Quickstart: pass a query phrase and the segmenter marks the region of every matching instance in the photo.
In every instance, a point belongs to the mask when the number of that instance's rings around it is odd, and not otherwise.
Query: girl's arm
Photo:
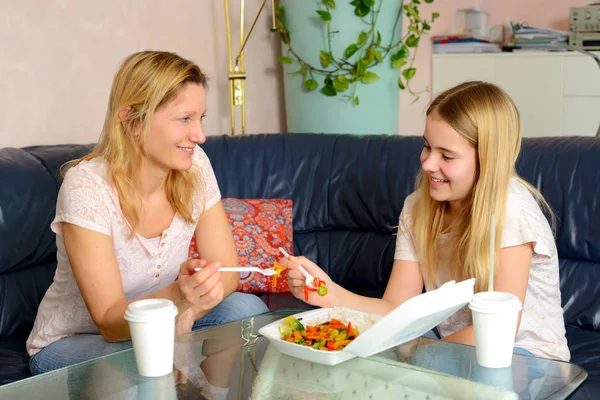
[[[357,295],[346,290],[340,287],[343,300],[342,304],[349,308],[377,314],[384,315],[390,312],[409,299],[422,293],[423,287],[423,278],[420,269],[419,263],[401,260],[395,260],[393,266],[391,275],[382,298],[380,299],[366,297]]]
[[[355,294],[332,282],[322,269],[304,257],[290,257],[290,260],[281,260],[291,269],[288,273],[288,280],[292,293],[297,297],[304,300],[303,288],[305,284],[304,276],[297,269],[297,265],[301,265],[311,274],[327,282],[328,294],[322,297],[313,292],[309,293],[308,303],[323,307],[344,306],[355,310],[383,315],[388,313],[407,300],[422,293],[423,287],[423,279],[418,262],[395,260],[393,265],[392,272],[382,299],[362,296]]]
[[[499,269],[495,275],[494,280],[494,290],[496,291],[512,293],[518,297],[522,304],[524,305],[527,288],[533,251],[533,242],[521,244],[517,246],[502,248],[499,253]],[[475,345],[473,325],[469,326],[446,337],[442,340],[471,345]],[[518,332],[522,315],[522,310],[519,314],[515,334]]]

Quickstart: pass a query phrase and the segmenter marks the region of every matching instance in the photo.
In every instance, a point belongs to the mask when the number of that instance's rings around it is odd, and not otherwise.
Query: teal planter
[[[303,80],[301,75],[291,75],[300,67],[295,61],[290,65],[284,65],[284,84],[287,128],[288,132],[301,133],[397,134],[399,117],[399,101],[400,91],[397,84],[399,71],[391,67],[389,55],[376,67],[369,69],[381,77],[378,81],[370,84],[358,84],[356,94],[361,102],[357,107],[341,95],[334,97],[325,96],[319,91],[323,84],[323,77],[315,75],[319,83],[319,89],[310,92],[303,88]],[[327,35],[324,23],[315,12],[322,5],[322,0],[284,0],[285,12],[292,47],[297,54],[312,65],[320,67],[320,50],[327,50]],[[361,31],[366,27],[358,17],[354,15],[354,9],[348,0],[336,0],[337,9],[332,10],[331,31],[339,31],[332,39],[332,53],[338,59],[348,45],[355,42]],[[402,5],[402,1],[384,0],[376,27],[382,35],[382,45],[387,45],[390,41],[398,10]],[[401,38],[401,19],[394,35],[395,40]],[[283,55],[287,55],[287,46],[283,45]]]

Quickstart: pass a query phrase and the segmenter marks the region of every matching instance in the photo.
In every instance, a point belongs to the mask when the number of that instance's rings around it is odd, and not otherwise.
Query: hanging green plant
[[[358,84],[371,84],[380,78],[372,69],[384,61],[389,63],[391,68],[399,69],[398,87],[409,92],[418,99],[419,95],[428,89],[416,92],[409,86],[417,71],[414,65],[414,55],[418,47],[421,37],[431,29],[431,24],[440,15],[435,11],[428,20],[420,16],[419,7],[422,1],[429,4],[435,0],[412,0],[399,7],[394,26],[395,33],[403,15],[407,16],[409,23],[407,31],[400,39],[393,35],[388,43],[382,43],[382,36],[376,25],[383,0],[353,0],[349,2],[354,8],[354,14],[366,25],[354,42],[348,44],[341,55],[334,54],[331,45],[333,36],[338,33],[331,30],[331,21],[335,18],[336,0],[321,0],[320,8],[315,11],[322,21],[326,34],[328,46],[324,49],[318,49],[320,65],[314,66],[301,57],[291,46],[290,35],[286,25],[285,7],[282,0],[276,0],[275,14],[276,18],[276,29],[287,48],[286,55],[280,56],[277,60],[284,64],[292,64],[294,59],[300,66],[295,73],[303,76],[302,87],[309,92],[319,89],[322,94],[331,97],[341,95],[356,105],[360,102],[355,90]]]

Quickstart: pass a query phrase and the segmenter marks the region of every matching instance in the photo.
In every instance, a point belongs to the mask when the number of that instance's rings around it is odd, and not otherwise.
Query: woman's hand
[[[284,259],[280,262],[287,267],[288,279],[288,284],[293,295],[309,304],[321,307],[331,307],[341,304],[340,300],[338,296],[337,286],[321,268],[303,256],[296,257],[291,255],[288,259]],[[327,293],[325,296],[319,296],[316,291],[308,291],[308,301],[305,297],[304,287],[306,286],[306,279],[302,273],[298,269],[299,264],[315,278],[318,278],[326,283]]]
[[[209,264],[206,260],[193,259],[182,263],[180,266],[180,273],[176,282],[181,295],[182,299],[189,304],[193,314],[207,312],[219,304],[224,299],[224,290],[221,273],[217,270],[221,266],[221,262],[213,262]],[[196,272],[196,268],[201,269]]]

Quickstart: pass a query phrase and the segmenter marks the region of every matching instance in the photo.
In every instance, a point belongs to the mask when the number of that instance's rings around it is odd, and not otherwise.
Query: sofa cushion
[[[56,255],[55,236],[49,227],[50,221],[54,218],[56,199],[61,180],[59,169],[65,162],[82,156],[91,150],[91,145],[59,145],[57,146],[37,146],[20,149],[10,148],[0,148],[0,232],[0,385],[30,376],[25,343],[31,329],[40,302],[53,279],[56,267]]]
[[[293,204],[292,200],[282,199],[239,199],[227,198],[222,201],[224,209],[228,217],[238,255],[239,266],[257,267],[262,269],[273,267],[274,262],[282,257],[278,249],[280,246],[290,254],[294,254],[293,245],[292,216]],[[249,293],[285,293],[290,291],[287,282],[287,274],[283,273],[278,277],[271,277],[255,272],[241,272],[237,291]],[[189,258],[199,258],[196,246],[195,238],[191,240],[189,254]]]
[[[25,349],[25,344],[26,336],[20,335],[15,335],[8,337],[4,336],[0,337],[0,385],[6,384],[15,381],[29,377],[31,374],[29,370],[29,357]]]
[[[600,392],[600,332],[585,330],[575,326],[566,325],[567,335],[567,339],[571,353],[571,359],[570,361],[585,369],[588,374],[588,378],[584,383],[570,399],[585,400],[597,399]]]
[[[561,291],[566,323],[590,330],[600,330],[600,288],[597,283],[600,278],[600,200],[600,171],[597,163],[600,159],[600,139],[592,137],[549,137],[545,138],[524,138],[523,147],[516,167],[521,176],[540,190],[553,210],[556,218],[555,233],[557,248],[560,259]]]
[[[577,260],[600,262],[600,217],[600,202],[591,200],[600,198],[600,169],[598,163],[600,156],[600,139],[592,137],[554,137],[550,138],[524,138],[523,148],[517,163],[518,172],[528,181],[539,189],[554,211],[556,218],[556,240],[560,257]]]
[[[84,155],[90,153],[93,149],[93,144],[82,145],[74,144],[65,144],[63,145],[55,145],[29,146],[22,149],[28,153],[40,162],[46,169],[50,176],[54,178],[56,185],[58,191],[63,179],[60,169],[65,163],[65,162],[80,158]]]
[[[11,148],[0,148],[0,229],[0,336],[10,336],[21,331],[29,331],[34,321],[38,306],[52,280],[56,266],[56,255],[55,236],[48,226],[54,217],[56,200],[61,179],[59,169],[65,162],[82,156],[91,150],[92,145],[58,145],[56,146],[34,146],[21,149]]]
[[[40,161],[23,149],[0,149],[0,226],[0,336],[9,336],[21,329],[30,329],[36,314],[38,305],[52,280],[56,263],[56,251],[54,235],[49,228],[50,222],[54,217],[56,198],[58,190],[54,178]]]
[[[600,300],[600,262],[591,262],[589,261],[560,258],[560,279],[564,318],[566,323],[572,325],[580,327],[584,329],[600,331],[600,310],[599,306]]]

